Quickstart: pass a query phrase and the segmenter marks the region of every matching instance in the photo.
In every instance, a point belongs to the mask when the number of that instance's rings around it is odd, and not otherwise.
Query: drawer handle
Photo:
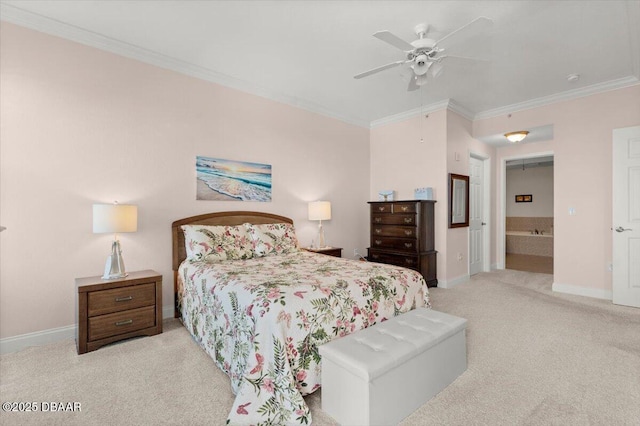
[[[378,223],[381,222],[381,218],[377,217],[373,219],[375,220],[374,221]]]
[[[408,206],[401,206],[401,210],[405,212],[408,211]]]
[[[409,258],[405,258],[405,263],[408,264],[413,264],[413,260]]]
[[[404,243],[404,245],[406,248],[410,248],[414,245],[411,243]]]
[[[412,230],[405,230],[404,233],[405,231],[405,235],[410,236],[414,233],[413,232]]]
[[[129,320],[120,321],[115,323],[116,326],[121,326],[128,325],[133,323],[133,320],[131,319],[127,319]]]
[[[404,222],[407,223],[412,223],[413,218],[404,218]]]
[[[376,240],[373,242],[377,245],[383,244],[382,243],[382,241],[380,240]]]
[[[378,259],[379,257],[380,256],[376,254],[372,254],[371,257],[374,259]]]
[[[126,297],[119,297],[115,298],[115,301],[118,302],[128,301],[133,299],[133,297],[132,296],[128,296]]]
[[[377,228],[373,231],[375,231],[375,233],[379,234],[383,231],[381,229]]]
[[[381,212],[385,211],[385,207],[383,206],[379,206],[379,211]]]

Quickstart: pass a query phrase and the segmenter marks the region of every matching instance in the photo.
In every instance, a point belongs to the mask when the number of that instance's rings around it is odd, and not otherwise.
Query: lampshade
[[[331,203],[328,201],[317,201],[308,203],[308,220],[331,220]]]
[[[511,132],[504,134],[504,135],[510,142],[515,143],[522,141],[529,133],[529,131],[514,131],[516,132]]]
[[[137,206],[133,205],[117,204],[93,204],[93,233],[114,233],[137,232]]]

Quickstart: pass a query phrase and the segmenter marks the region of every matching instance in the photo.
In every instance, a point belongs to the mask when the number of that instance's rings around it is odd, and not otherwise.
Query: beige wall
[[[333,217],[324,224],[328,244],[344,247],[344,255],[352,257],[354,247],[363,252],[368,243],[367,198],[369,183],[369,130],[291,107],[2,22],[0,38],[1,128],[0,223],[8,228],[0,236],[0,334],[3,338],[75,324],[75,278],[102,274],[112,236],[92,233],[92,204],[115,201],[139,205],[139,232],[120,236],[127,270],[155,269],[164,275],[164,308],[171,308],[173,296],[170,225],[176,219],[207,212],[229,210],[258,210],[293,217],[301,244],[310,244],[317,225],[307,220],[307,201],[321,199],[332,200]],[[272,203],[195,201],[195,159],[197,155],[271,164],[273,173]]]
[[[640,84],[628,88],[612,91],[523,111],[512,114],[474,122],[474,136],[479,137],[503,133],[507,131],[553,124],[555,138],[551,141],[507,146],[497,151],[498,165],[503,164],[505,158],[529,155],[541,152],[554,152],[554,285],[580,288],[587,294],[597,297],[610,297],[612,273],[606,269],[612,258],[612,239],[611,235],[612,217],[612,129],[640,125]],[[503,171],[499,166],[496,170],[497,188],[503,185]],[[496,211],[504,210],[504,198],[496,197]],[[575,208],[576,215],[568,216],[569,207]]]
[[[553,166],[543,166],[545,167],[518,168],[508,169],[506,172],[506,215],[518,217],[553,217],[553,176],[554,170]],[[515,195],[522,195],[525,194],[532,194],[532,202],[515,203]]]
[[[378,200],[378,190],[393,189],[397,200],[414,199],[414,189],[424,187],[432,187],[435,203],[435,248],[438,252],[437,265],[438,281],[446,279],[446,271],[447,189],[446,158],[447,154],[446,139],[446,117],[447,113],[445,109],[428,114],[428,118],[418,116],[404,121],[376,127],[371,130],[370,144],[371,156],[371,170],[370,200]]]
[[[371,199],[377,199],[378,189],[394,189],[398,199],[412,199],[414,189],[418,187],[431,186],[434,191],[434,197],[437,201],[435,212],[435,245],[438,252],[437,272],[439,284],[445,285],[449,282],[468,276],[468,228],[460,228],[448,229],[448,173],[469,174],[469,156],[473,154],[488,158],[491,164],[496,149],[472,138],[472,123],[458,114],[447,109],[429,113],[427,118],[417,117],[400,122],[377,127],[371,130]],[[491,249],[491,257],[495,260],[495,251]],[[458,260],[458,253],[462,254],[462,259]],[[493,224],[493,215],[489,219]],[[424,141],[420,142],[421,135]]]

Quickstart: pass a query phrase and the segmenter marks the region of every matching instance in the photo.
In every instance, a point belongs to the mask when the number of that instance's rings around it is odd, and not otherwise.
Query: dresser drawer
[[[380,237],[372,235],[371,242],[371,246],[375,248],[383,248],[387,250],[394,250],[408,252],[412,252],[417,253],[418,249],[418,244],[417,240],[413,239],[408,239],[388,237]]]
[[[401,237],[406,238],[414,238],[417,236],[416,231],[416,227],[410,226],[381,225],[375,225],[374,223],[371,227],[372,238],[379,236]]]
[[[407,214],[396,214],[392,215],[378,214],[372,214],[371,221],[372,225],[380,224],[397,225],[405,225],[412,226],[416,225],[416,219],[415,215]]]
[[[146,328],[155,326],[155,306],[149,306],[147,307],[139,308],[126,311],[97,316],[89,319],[88,324],[88,341],[96,340]]]
[[[156,301],[155,287],[155,283],[141,284],[141,285],[89,292],[88,295],[88,315],[89,317],[147,306],[154,305]]]
[[[375,262],[390,264],[415,269],[419,269],[419,257],[410,255],[396,255],[387,253],[379,252],[374,249],[369,249],[369,260]]]
[[[385,213],[390,214],[416,213],[417,211],[416,203],[412,202],[395,202],[391,203],[371,203],[371,213]]]
[[[393,205],[394,204],[388,203],[374,203],[376,204],[371,204],[371,213],[388,213],[388,214],[392,213]]]

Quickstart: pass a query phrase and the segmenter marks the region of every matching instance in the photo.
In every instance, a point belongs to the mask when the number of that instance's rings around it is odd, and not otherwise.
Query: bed
[[[228,419],[229,424],[311,424],[312,418],[303,396],[316,391],[320,386],[321,360],[317,349],[319,345],[362,329],[417,307],[430,306],[427,286],[420,273],[396,266],[337,258],[299,249],[292,219],[267,213],[242,211],[205,214],[175,221],[172,225],[174,282],[176,314],[196,341],[229,377],[236,397]]]

